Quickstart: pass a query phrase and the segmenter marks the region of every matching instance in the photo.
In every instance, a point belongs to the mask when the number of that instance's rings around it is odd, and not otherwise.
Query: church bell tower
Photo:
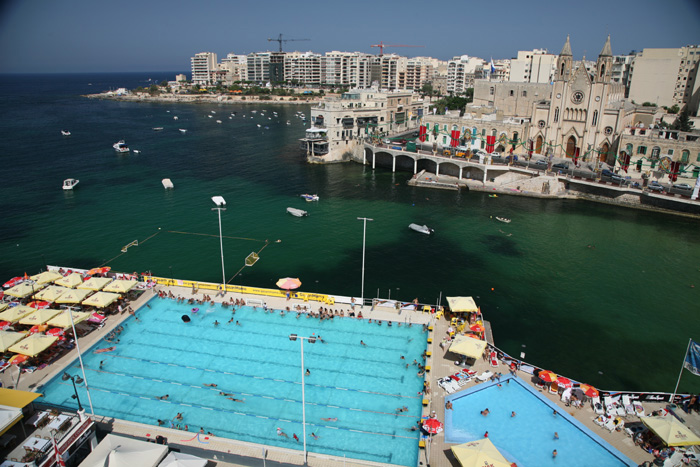
[[[569,37],[567,34],[567,38],[563,48],[559,55],[557,61],[557,65],[556,80],[568,80],[571,75],[573,64],[573,60]]]

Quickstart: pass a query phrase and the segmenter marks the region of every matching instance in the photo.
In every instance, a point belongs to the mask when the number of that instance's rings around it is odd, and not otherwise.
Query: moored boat
[[[169,178],[164,178],[166,179],[162,179],[162,185],[163,185],[165,189],[170,189],[174,188],[174,184],[172,182]]]
[[[163,129],[163,127],[153,127],[152,130],[155,131],[162,131]]]
[[[511,219],[497,216],[498,217],[495,217],[498,221],[506,223],[510,223],[511,221]]]
[[[302,194],[301,197],[305,199],[305,200],[309,202],[314,201],[319,201],[319,196],[315,194]]]
[[[180,132],[184,134],[185,133],[187,132],[187,129],[179,129]]]
[[[287,207],[287,212],[294,216],[299,217],[301,217],[308,216],[308,212],[303,210],[290,207]]]
[[[128,146],[126,144],[124,140],[120,140],[119,142],[113,144],[113,148],[118,152],[122,153],[129,152],[130,150]]]
[[[70,136],[71,134],[71,132],[67,130],[61,130],[61,134],[64,136]]]
[[[434,233],[434,230],[430,228],[425,225],[419,225],[414,223],[410,223],[408,227],[413,230],[427,235]]]
[[[70,178],[63,181],[63,190],[72,190],[79,182],[79,180]]]

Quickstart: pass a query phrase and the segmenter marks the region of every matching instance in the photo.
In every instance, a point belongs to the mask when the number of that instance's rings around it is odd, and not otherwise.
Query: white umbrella
[[[188,454],[182,453],[178,453],[173,451],[169,453],[167,457],[160,463],[158,467],[204,467],[208,461],[204,459]]]

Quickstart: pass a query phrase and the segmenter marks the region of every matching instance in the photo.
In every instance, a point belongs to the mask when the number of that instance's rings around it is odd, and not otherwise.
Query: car
[[[569,166],[568,163],[565,163],[561,162],[563,163],[558,163],[553,165],[552,168],[555,170],[569,170]]]
[[[538,168],[547,167],[548,163],[547,161],[543,160],[540,159],[533,162],[531,164]]]
[[[395,142],[399,144],[404,145],[408,142],[407,141],[406,139],[400,139],[396,141]]]
[[[665,191],[664,187],[657,182],[651,182],[647,187],[648,190],[657,192],[662,193]]]
[[[673,187],[674,188],[682,190],[692,190],[692,188],[689,184],[683,183],[676,183],[678,184],[674,184]]]
[[[611,177],[615,174],[613,172],[607,169],[603,169],[601,172],[601,175],[607,177]]]

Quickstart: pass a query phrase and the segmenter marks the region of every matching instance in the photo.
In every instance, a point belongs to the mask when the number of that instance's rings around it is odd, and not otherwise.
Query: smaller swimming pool
[[[484,437],[486,432],[493,443],[510,462],[515,462],[520,467],[537,467],[551,465],[574,467],[606,467],[637,466],[632,461],[567,413],[560,412],[560,408],[544,397],[519,378],[510,376],[501,379],[500,385],[496,382],[480,384],[469,389],[446,397],[453,405],[453,410],[446,411],[445,428],[445,442],[450,443],[463,443]],[[490,410],[486,417],[480,413],[486,409]],[[557,457],[553,457],[553,450],[557,450]]]

